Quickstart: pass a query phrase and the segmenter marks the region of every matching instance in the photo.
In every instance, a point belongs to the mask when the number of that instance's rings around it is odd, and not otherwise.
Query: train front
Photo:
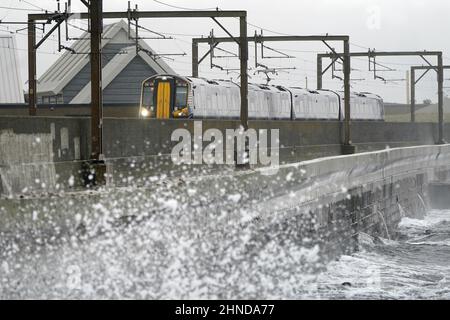
[[[156,75],[145,80],[142,85],[141,92],[141,101],[139,113],[140,118],[154,118],[159,119],[182,118],[189,118],[191,115],[190,109],[188,105],[188,99],[190,87],[190,84],[188,80],[183,78],[171,75]]]

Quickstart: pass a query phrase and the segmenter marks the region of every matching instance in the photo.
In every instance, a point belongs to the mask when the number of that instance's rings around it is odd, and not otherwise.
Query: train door
[[[171,102],[171,83],[168,81],[160,81],[162,82],[158,82],[157,93],[157,107],[156,118],[159,119],[168,119],[170,118]]]

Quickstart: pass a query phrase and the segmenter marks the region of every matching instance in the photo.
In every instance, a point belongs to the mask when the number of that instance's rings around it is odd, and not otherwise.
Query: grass
[[[427,113],[416,113],[416,122],[437,122],[438,120],[438,116],[437,114]],[[385,117],[385,121],[388,122],[410,122],[411,118],[410,114],[399,114],[395,115],[386,115]],[[444,116],[444,122],[450,122],[450,113],[445,113]]]

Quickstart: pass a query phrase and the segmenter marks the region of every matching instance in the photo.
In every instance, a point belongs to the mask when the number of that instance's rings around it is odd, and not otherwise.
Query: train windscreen
[[[150,109],[154,107],[154,83],[152,82],[147,82],[144,84],[143,97],[143,102],[142,100],[143,107]]]
[[[175,108],[181,109],[179,108],[185,108],[187,105],[187,98],[188,90],[187,86],[179,86],[181,85],[177,86],[176,91]]]

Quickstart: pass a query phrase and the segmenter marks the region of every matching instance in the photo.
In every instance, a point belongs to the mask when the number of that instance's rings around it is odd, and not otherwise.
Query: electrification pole
[[[349,36],[335,35],[290,36],[269,36],[257,35],[253,37],[247,37],[247,42],[255,42],[255,48],[258,43],[271,42],[323,42],[330,50],[334,50],[328,43],[328,41],[342,41],[344,45],[344,56],[340,58],[343,61],[345,73],[344,78],[345,87],[344,102],[346,118],[344,121],[344,137],[342,145],[342,154],[351,154],[356,152],[356,147],[352,145],[351,138],[350,99],[350,82],[351,64],[350,57]],[[212,54],[212,50],[220,43],[228,43],[235,42],[236,38],[231,37],[217,37],[195,38],[192,41],[192,46],[195,57],[193,55],[192,66],[192,74],[195,78],[199,76],[199,64],[205,60],[207,56]],[[202,58],[198,59],[198,47],[200,43],[208,44],[210,45],[210,49]],[[322,70],[322,61],[318,59],[318,68],[317,72],[321,76],[317,78],[321,80]],[[247,58],[247,43],[245,48],[241,47],[241,57]],[[243,70],[244,65],[241,59],[241,73]],[[321,89],[321,83],[318,82],[318,89]]]
[[[352,145],[351,136],[351,122],[350,89],[351,91],[350,84],[350,77],[351,69],[350,52],[349,41],[348,39],[344,41],[344,94],[345,99],[344,104],[345,115],[344,124],[344,142],[342,148],[342,154],[353,154],[356,150],[354,145]]]
[[[415,112],[416,106],[416,86],[419,81],[431,70],[438,70],[438,66],[412,66],[410,72],[411,78],[410,85],[411,107],[411,122],[415,122],[416,120]],[[418,71],[419,70],[424,70],[424,71],[416,81],[416,71]],[[444,71],[450,69],[450,65],[445,65],[441,67]]]
[[[101,43],[103,27],[103,0],[93,0],[90,2],[91,28],[91,108],[91,135],[92,139],[91,152],[91,160],[98,161],[103,161],[103,155],[103,101],[102,78],[102,54]]]
[[[239,42],[240,52],[240,63],[241,75],[240,82],[241,104],[241,114],[240,112],[241,125],[243,126],[244,130],[248,130],[248,52],[247,29],[247,25],[246,16],[242,16],[240,19],[240,38]]]
[[[103,120],[102,103],[102,76],[101,43],[103,24],[103,19],[129,19],[153,18],[211,18],[223,28],[216,18],[239,18],[240,22],[241,86],[241,121],[244,127],[248,129],[248,75],[247,66],[248,52],[246,11],[221,11],[217,10],[211,11],[141,11],[128,9],[124,12],[103,12],[103,0],[80,0],[90,11],[76,13],[70,12],[40,13],[28,15],[28,32],[29,46],[28,50],[29,66],[29,107],[31,116],[36,114],[36,51],[39,47],[50,35],[54,31],[59,29],[59,25],[71,16],[76,15],[78,19],[91,19],[91,100],[92,106],[91,129],[91,148],[90,167],[98,171],[100,176],[105,169],[104,162],[102,138]],[[49,24],[55,21],[58,23],[36,45],[35,23]],[[193,47],[193,57],[199,56]]]
[[[28,86],[29,88],[28,92],[29,114],[31,116],[36,116],[37,106],[36,104],[37,98],[36,93],[37,95],[36,66],[36,28],[35,24],[33,20],[29,20],[28,23],[28,79],[29,77]]]
[[[385,57],[395,57],[414,56],[421,57],[429,66],[433,65],[424,57],[429,56],[435,56],[437,59],[437,67],[433,67],[436,71],[438,75],[438,138],[436,142],[437,144],[441,144],[445,143],[444,136],[443,100],[443,74],[442,51],[392,51],[386,52],[370,51],[366,52],[353,52],[349,54],[349,57],[368,57],[369,59],[382,56]],[[317,55],[318,65],[322,63],[318,61],[324,58],[328,58],[333,60],[332,65],[339,58],[346,55],[345,52],[337,54],[333,52],[334,53],[319,54]],[[328,70],[329,66],[324,72],[318,72],[318,83],[321,83],[323,74]],[[413,114],[413,110],[411,110],[411,120],[415,120],[415,116]]]

